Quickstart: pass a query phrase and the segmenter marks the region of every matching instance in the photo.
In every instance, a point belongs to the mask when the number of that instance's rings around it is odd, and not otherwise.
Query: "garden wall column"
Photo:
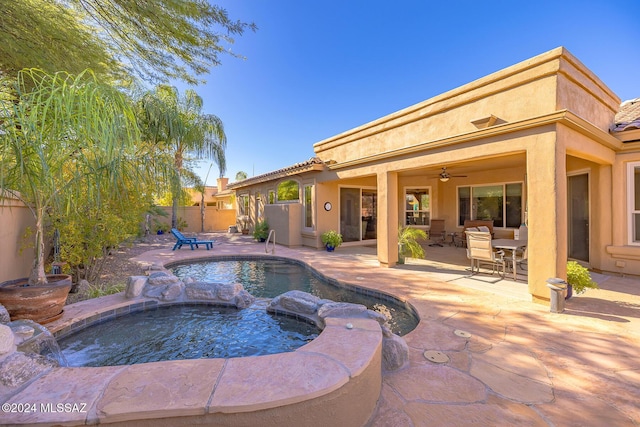
[[[527,151],[528,229],[528,286],[534,302],[548,304],[550,299],[550,290],[546,285],[546,279],[554,277],[566,278],[567,242],[567,203],[566,156],[564,147],[556,145],[555,135],[551,133],[537,140],[535,145],[531,145]]]
[[[398,174],[395,172],[378,172],[377,177],[378,211],[377,220],[377,249],[378,259],[382,267],[393,267],[398,261],[397,245],[398,239],[397,233],[398,225]]]

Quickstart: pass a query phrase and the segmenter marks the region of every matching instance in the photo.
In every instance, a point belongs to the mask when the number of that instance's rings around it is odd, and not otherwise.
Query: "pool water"
[[[384,314],[388,318],[391,330],[396,334],[402,336],[413,330],[419,321],[414,312],[400,302],[396,302],[389,298],[385,299],[328,283],[302,265],[282,259],[272,259],[264,258],[259,260],[253,259],[244,259],[199,262],[175,266],[170,270],[178,277],[183,278],[192,277],[197,280],[219,283],[241,283],[248,292],[259,298],[272,298],[291,290],[300,290],[322,298],[340,302],[347,302],[365,305],[370,309]]]
[[[255,304],[248,308],[240,309],[206,305],[175,305],[130,314],[83,329],[71,335],[57,340],[69,366],[113,366],[171,360],[209,358],[229,358],[272,354],[293,351],[317,337],[320,331],[314,324],[284,316],[268,314],[263,306]]]

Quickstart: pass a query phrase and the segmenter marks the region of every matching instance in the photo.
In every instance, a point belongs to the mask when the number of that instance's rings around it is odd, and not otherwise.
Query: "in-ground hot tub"
[[[360,426],[366,422],[374,410],[381,389],[381,356],[382,336],[379,322],[365,318],[330,318],[324,319],[325,327],[316,339],[292,352],[250,357],[166,361],[122,366],[90,367],[58,367],[49,370],[23,388],[3,397],[5,403],[15,406],[33,401],[45,408],[56,408],[59,403],[70,404],[70,411],[51,411],[11,412],[3,414],[3,423],[29,425],[62,423],[74,425],[112,423],[116,425],[181,426],[204,424],[220,426],[279,426],[288,425],[325,426],[328,419],[340,426]],[[84,324],[111,318],[146,305],[153,307],[160,303],[149,300],[127,300],[121,294],[82,302],[67,307],[64,318],[52,325],[52,331],[79,328]]]
[[[191,304],[165,305],[155,309],[142,311],[97,324],[58,338],[58,343],[68,366],[115,366],[173,360],[212,358],[229,358],[266,355],[293,351],[316,338],[321,331],[318,327],[305,319],[268,313],[265,309],[263,300],[244,309],[204,304]]]

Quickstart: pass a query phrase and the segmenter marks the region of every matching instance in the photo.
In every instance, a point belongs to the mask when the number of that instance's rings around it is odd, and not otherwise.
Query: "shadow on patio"
[[[417,272],[415,280],[434,278],[441,281],[468,288],[499,294],[503,296],[531,302],[531,296],[528,290],[526,270],[518,269],[518,280],[514,282],[512,274],[508,270],[504,280],[497,274],[486,268],[482,268],[481,273],[470,277],[470,263],[466,255],[466,249],[445,244],[441,247],[437,246],[430,246],[426,242],[423,246],[425,250],[425,259],[406,258],[405,264],[400,264],[393,268]],[[341,246],[340,252],[360,261],[378,266],[377,253],[375,246],[353,246],[349,247]]]

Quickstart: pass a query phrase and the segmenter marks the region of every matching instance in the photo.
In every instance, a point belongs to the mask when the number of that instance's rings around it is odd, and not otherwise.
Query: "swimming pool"
[[[235,308],[199,304],[195,305],[172,305],[130,314],[91,326],[58,340],[58,344],[70,367],[90,366],[111,366],[174,360],[209,358],[230,358],[274,354],[292,351],[315,339],[321,331],[316,326],[302,320],[280,315],[269,314],[258,304],[239,310]]]
[[[353,286],[348,287],[327,279],[302,264],[283,258],[234,257],[233,259],[225,259],[191,262],[187,264],[175,264],[167,266],[174,275],[183,279],[191,277],[197,280],[221,283],[241,283],[248,292],[259,298],[273,298],[290,290],[300,290],[322,298],[338,302],[347,302],[365,305],[370,309],[384,314],[389,321],[389,325],[393,333],[402,336],[412,331],[417,325],[419,320],[410,306],[390,296]]]

